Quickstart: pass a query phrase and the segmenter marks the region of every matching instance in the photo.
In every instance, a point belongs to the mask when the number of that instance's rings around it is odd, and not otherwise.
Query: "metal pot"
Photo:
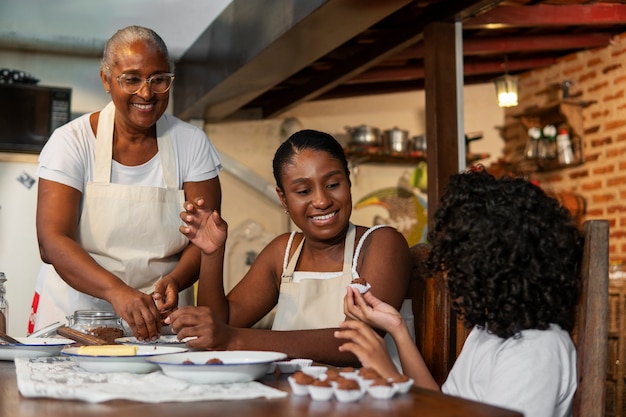
[[[408,150],[409,134],[408,130],[402,130],[396,127],[392,129],[386,130],[385,129],[383,139],[383,144],[386,150],[394,152],[405,152]]]
[[[379,129],[371,126],[363,125],[352,127],[346,126],[345,129],[349,134],[351,138],[350,144],[369,145],[381,145],[380,131]]]
[[[410,150],[415,151],[426,151],[427,149],[427,142],[426,135],[418,135],[413,137],[412,138],[409,147]]]

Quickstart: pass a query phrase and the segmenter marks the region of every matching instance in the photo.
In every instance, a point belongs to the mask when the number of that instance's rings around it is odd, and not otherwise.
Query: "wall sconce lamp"
[[[495,86],[498,102],[498,107],[513,107],[518,105],[518,82],[517,78],[509,75],[505,73],[505,75],[494,80]]]

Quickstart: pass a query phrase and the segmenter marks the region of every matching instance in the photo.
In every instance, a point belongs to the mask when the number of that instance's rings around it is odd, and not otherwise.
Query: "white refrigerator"
[[[41,264],[36,236],[35,217],[36,213],[37,185],[36,169],[37,169],[36,155],[30,155],[4,154],[0,153],[0,271],[4,272],[7,278],[6,293],[9,304],[9,320],[7,334],[14,336],[26,336],[28,319],[30,314],[32,297],[38,271]]]

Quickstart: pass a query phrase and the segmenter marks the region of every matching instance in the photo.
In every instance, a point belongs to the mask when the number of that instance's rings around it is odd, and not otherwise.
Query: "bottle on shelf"
[[[556,137],[557,149],[557,157],[559,165],[570,165],[575,162],[573,148],[568,129],[565,127],[560,127],[558,133]]]
[[[539,142],[542,136],[541,129],[537,127],[531,127],[528,131],[528,139],[526,144],[525,153],[525,157],[528,159],[534,159],[538,157],[538,152]]]
[[[7,333],[9,307],[8,302],[6,296],[6,289],[5,284],[7,280],[6,275],[2,272],[0,272],[0,333]]]
[[[538,147],[538,153],[537,158],[544,160],[555,159],[557,155],[556,154],[556,144],[555,139],[557,132],[555,125],[546,125],[542,131],[542,137],[540,140]]]

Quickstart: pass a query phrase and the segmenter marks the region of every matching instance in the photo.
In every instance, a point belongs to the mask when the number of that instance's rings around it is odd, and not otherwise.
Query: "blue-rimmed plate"
[[[147,373],[155,371],[159,369],[158,365],[148,362],[147,360],[161,355],[165,355],[186,352],[186,348],[152,345],[154,346],[142,346],[138,347],[137,354],[130,356],[97,356],[80,354],[78,347],[67,348],[61,351],[61,355],[72,357],[80,367],[88,371],[104,373],[116,372]]]
[[[25,357],[27,358],[36,357],[57,356],[64,347],[76,343],[73,340],[64,338],[44,338],[22,337],[15,337],[21,344],[0,344],[0,360],[6,360],[11,361],[19,357]]]
[[[246,382],[258,379],[265,375],[271,364],[287,357],[286,353],[267,351],[196,351],[147,358],[148,362],[159,366],[166,375],[189,382],[199,384],[210,384],[225,383]]]

